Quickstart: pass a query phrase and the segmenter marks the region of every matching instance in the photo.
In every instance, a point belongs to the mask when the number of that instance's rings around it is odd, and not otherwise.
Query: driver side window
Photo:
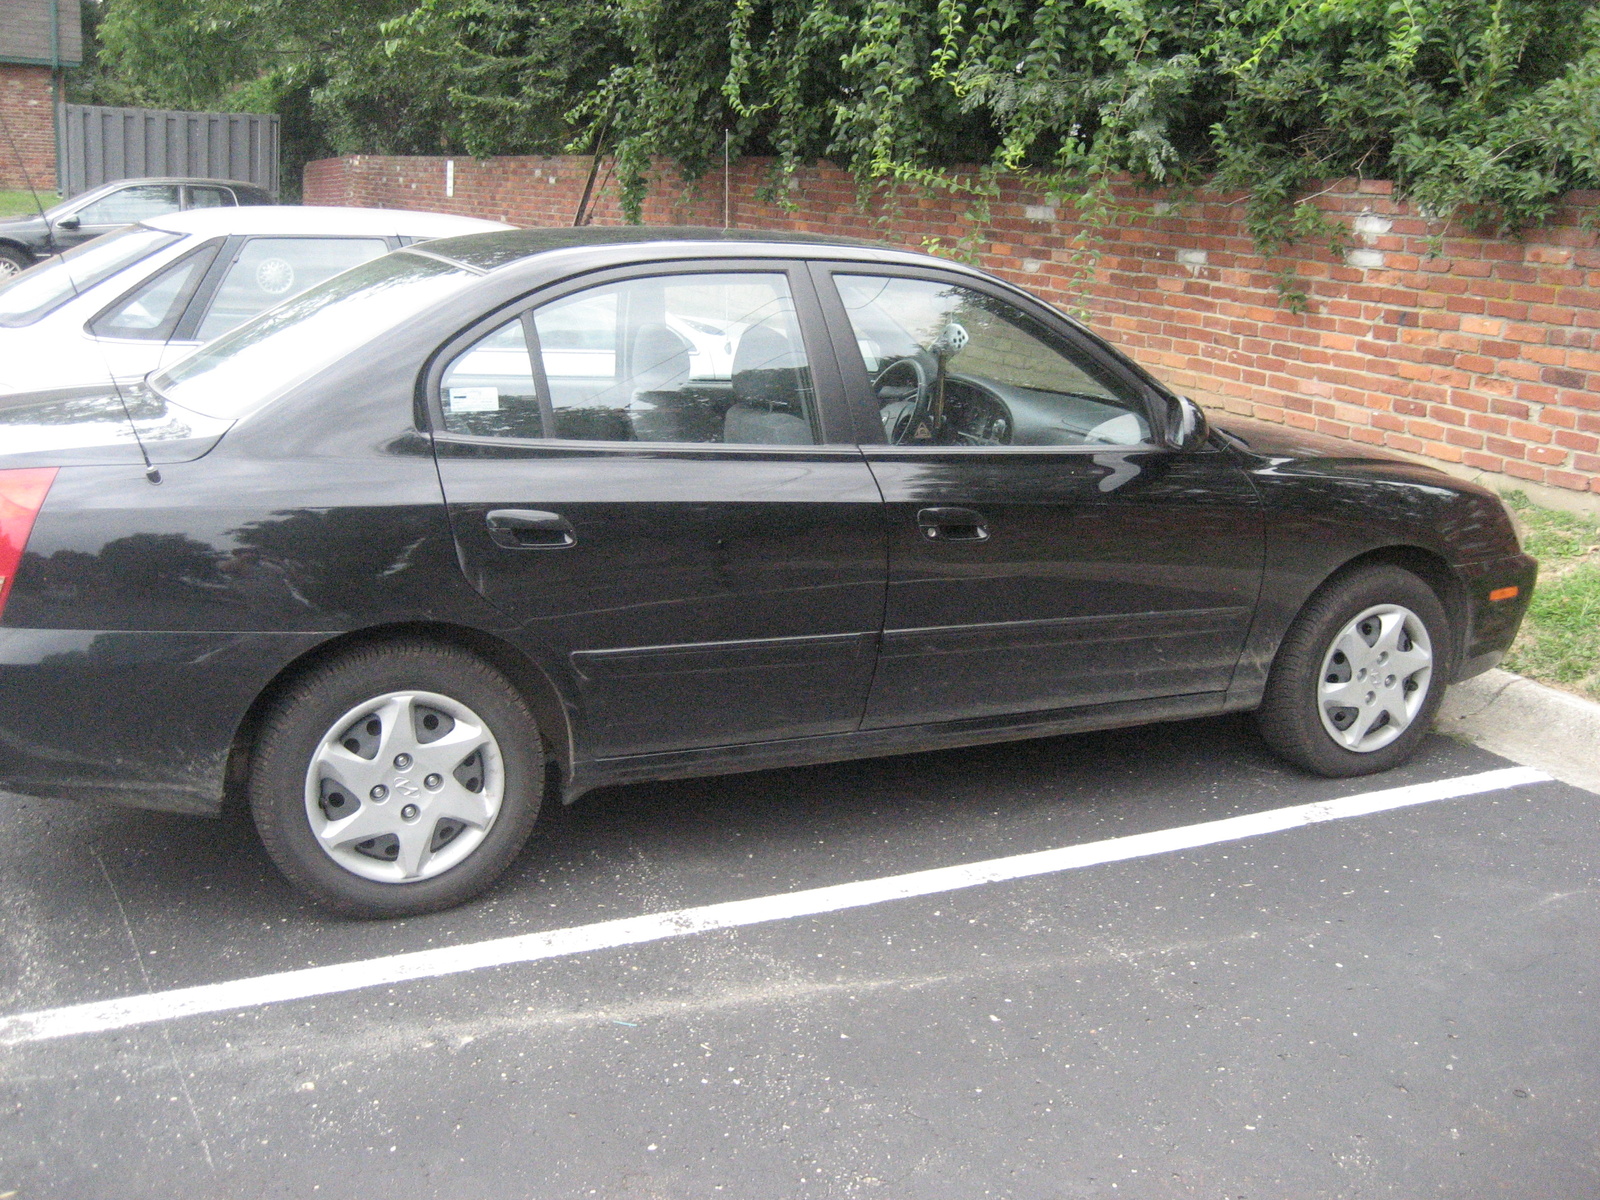
[[[1016,307],[976,290],[932,280],[841,274],[834,277],[873,386],[887,440],[892,444],[956,446],[1046,445],[1075,446],[1140,445],[1152,437],[1141,394],[1085,351],[1061,338]]]
[[[138,185],[117,190],[82,208],[75,214],[83,226],[117,225],[131,223],[178,211],[181,206],[178,187],[174,185]]]

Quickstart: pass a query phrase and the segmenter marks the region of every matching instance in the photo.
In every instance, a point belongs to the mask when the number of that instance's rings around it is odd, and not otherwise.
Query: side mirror
[[[1195,450],[1204,445],[1210,433],[1209,421],[1199,405],[1187,397],[1180,396],[1172,399],[1168,406],[1168,426],[1166,440],[1167,445],[1174,450],[1185,451]]]
[[[73,214],[61,218],[55,222],[57,228],[69,230],[75,230],[79,228],[81,224],[80,216]]]

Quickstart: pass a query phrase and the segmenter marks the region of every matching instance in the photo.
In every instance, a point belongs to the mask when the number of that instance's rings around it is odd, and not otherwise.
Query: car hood
[[[35,233],[44,231],[47,223],[35,212],[29,215],[0,218],[0,236],[9,233],[14,234]]]
[[[1214,427],[1242,442],[1249,453],[1280,467],[1296,466],[1300,470],[1324,474],[1374,468],[1399,469],[1407,473],[1422,472],[1460,482],[1437,468],[1405,457],[1396,453],[1340,438],[1225,414],[1211,414],[1210,419]]]
[[[152,464],[171,464],[198,459],[212,448],[233,422],[204,416],[173,405],[142,382],[123,386],[120,393],[110,385],[56,389],[0,396],[0,469],[29,466],[70,466],[143,462],[146,454]]]

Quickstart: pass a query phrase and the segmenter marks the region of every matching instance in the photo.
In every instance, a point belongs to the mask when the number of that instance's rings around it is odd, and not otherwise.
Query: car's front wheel
[[[1335,578],[1310,599],[1291,627],[1277,653],[1256,720],[1264,738],[1280,755],[1315,773],[1331,777],[1363,775],[1390,769],[1409,759],[1427,733],[1443,693],[1450,635],[1446,614],[1436,594],[1421,578],[1396,566],[1384,564],[1355,569]]]
[[[0,245],[0,284],[18,275],[32,265],[32,260],[22,251],[9,246]]]
[[[320,665],[287,688],[264,721],[251,760],[249,795],[254,819],[267,852],[286,876],[325,906],[356,917],[397,917],[452,907],[480,894],[507,868],[525,842],[540,809],[544,759],[533,717],[518,691],[491,666],[459,648],[408,642],[361,648]]]

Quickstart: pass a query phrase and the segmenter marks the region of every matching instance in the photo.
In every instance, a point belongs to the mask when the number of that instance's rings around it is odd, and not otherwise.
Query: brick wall
[[[1301,247],[1291,255],[1310,300],[1306,312],[1294,313],[1279,300],[1272,273],[1287,260],[1262,261],[1243,225],[1241,196],[1204,194],[1178,202],[1128,189],[1122,197],[1132,212],[1110,231],[1091,281],[1076,270],[1078,228],[1048,200],[1009,180],[990,206],[974,248],[980,264],[1068,309],[1086,312],[1090,324],[1173,386],[1215,408],[1393,449],[1499,486],[1525,487],[1545,502],[1600,511],[1600,250],[1583,217],[1600,215],[1600,193],[1573,193],[1551,223],[1519,240],[1476,237],[1464,229],[1433,227],[1381,182],[1348,180],[1330,184],[1316,202],[1351,230],[1351,249],[1339,260],[1324,245]],[[310,163],[305,172],[305,202],[448,211],[528,225],[571,225],[590,162],[582,157],[512,157],[489,160],[361,157]],[[770,164],[747,159],[735,164],[727,188],[730,225],[860,236],[918,248],[937,238],[948,246],[970,231],[967,202],[941,197],[879,197],[863,212],[850,176],[826,165],[802,171],[787,193],[789,209],[759,199]],[[691,187],[667,176],[646,205],[647,224],[724,224],[724,180],[720,171]],[[622,221],[609,173],[602,169],[594,223]]]
[[[0,189],[24,189],[29,178],[48,206],[56,190],[56,151],[52,73],[50,67],[0,63],[0,113],[11,136],[0,141]]]

